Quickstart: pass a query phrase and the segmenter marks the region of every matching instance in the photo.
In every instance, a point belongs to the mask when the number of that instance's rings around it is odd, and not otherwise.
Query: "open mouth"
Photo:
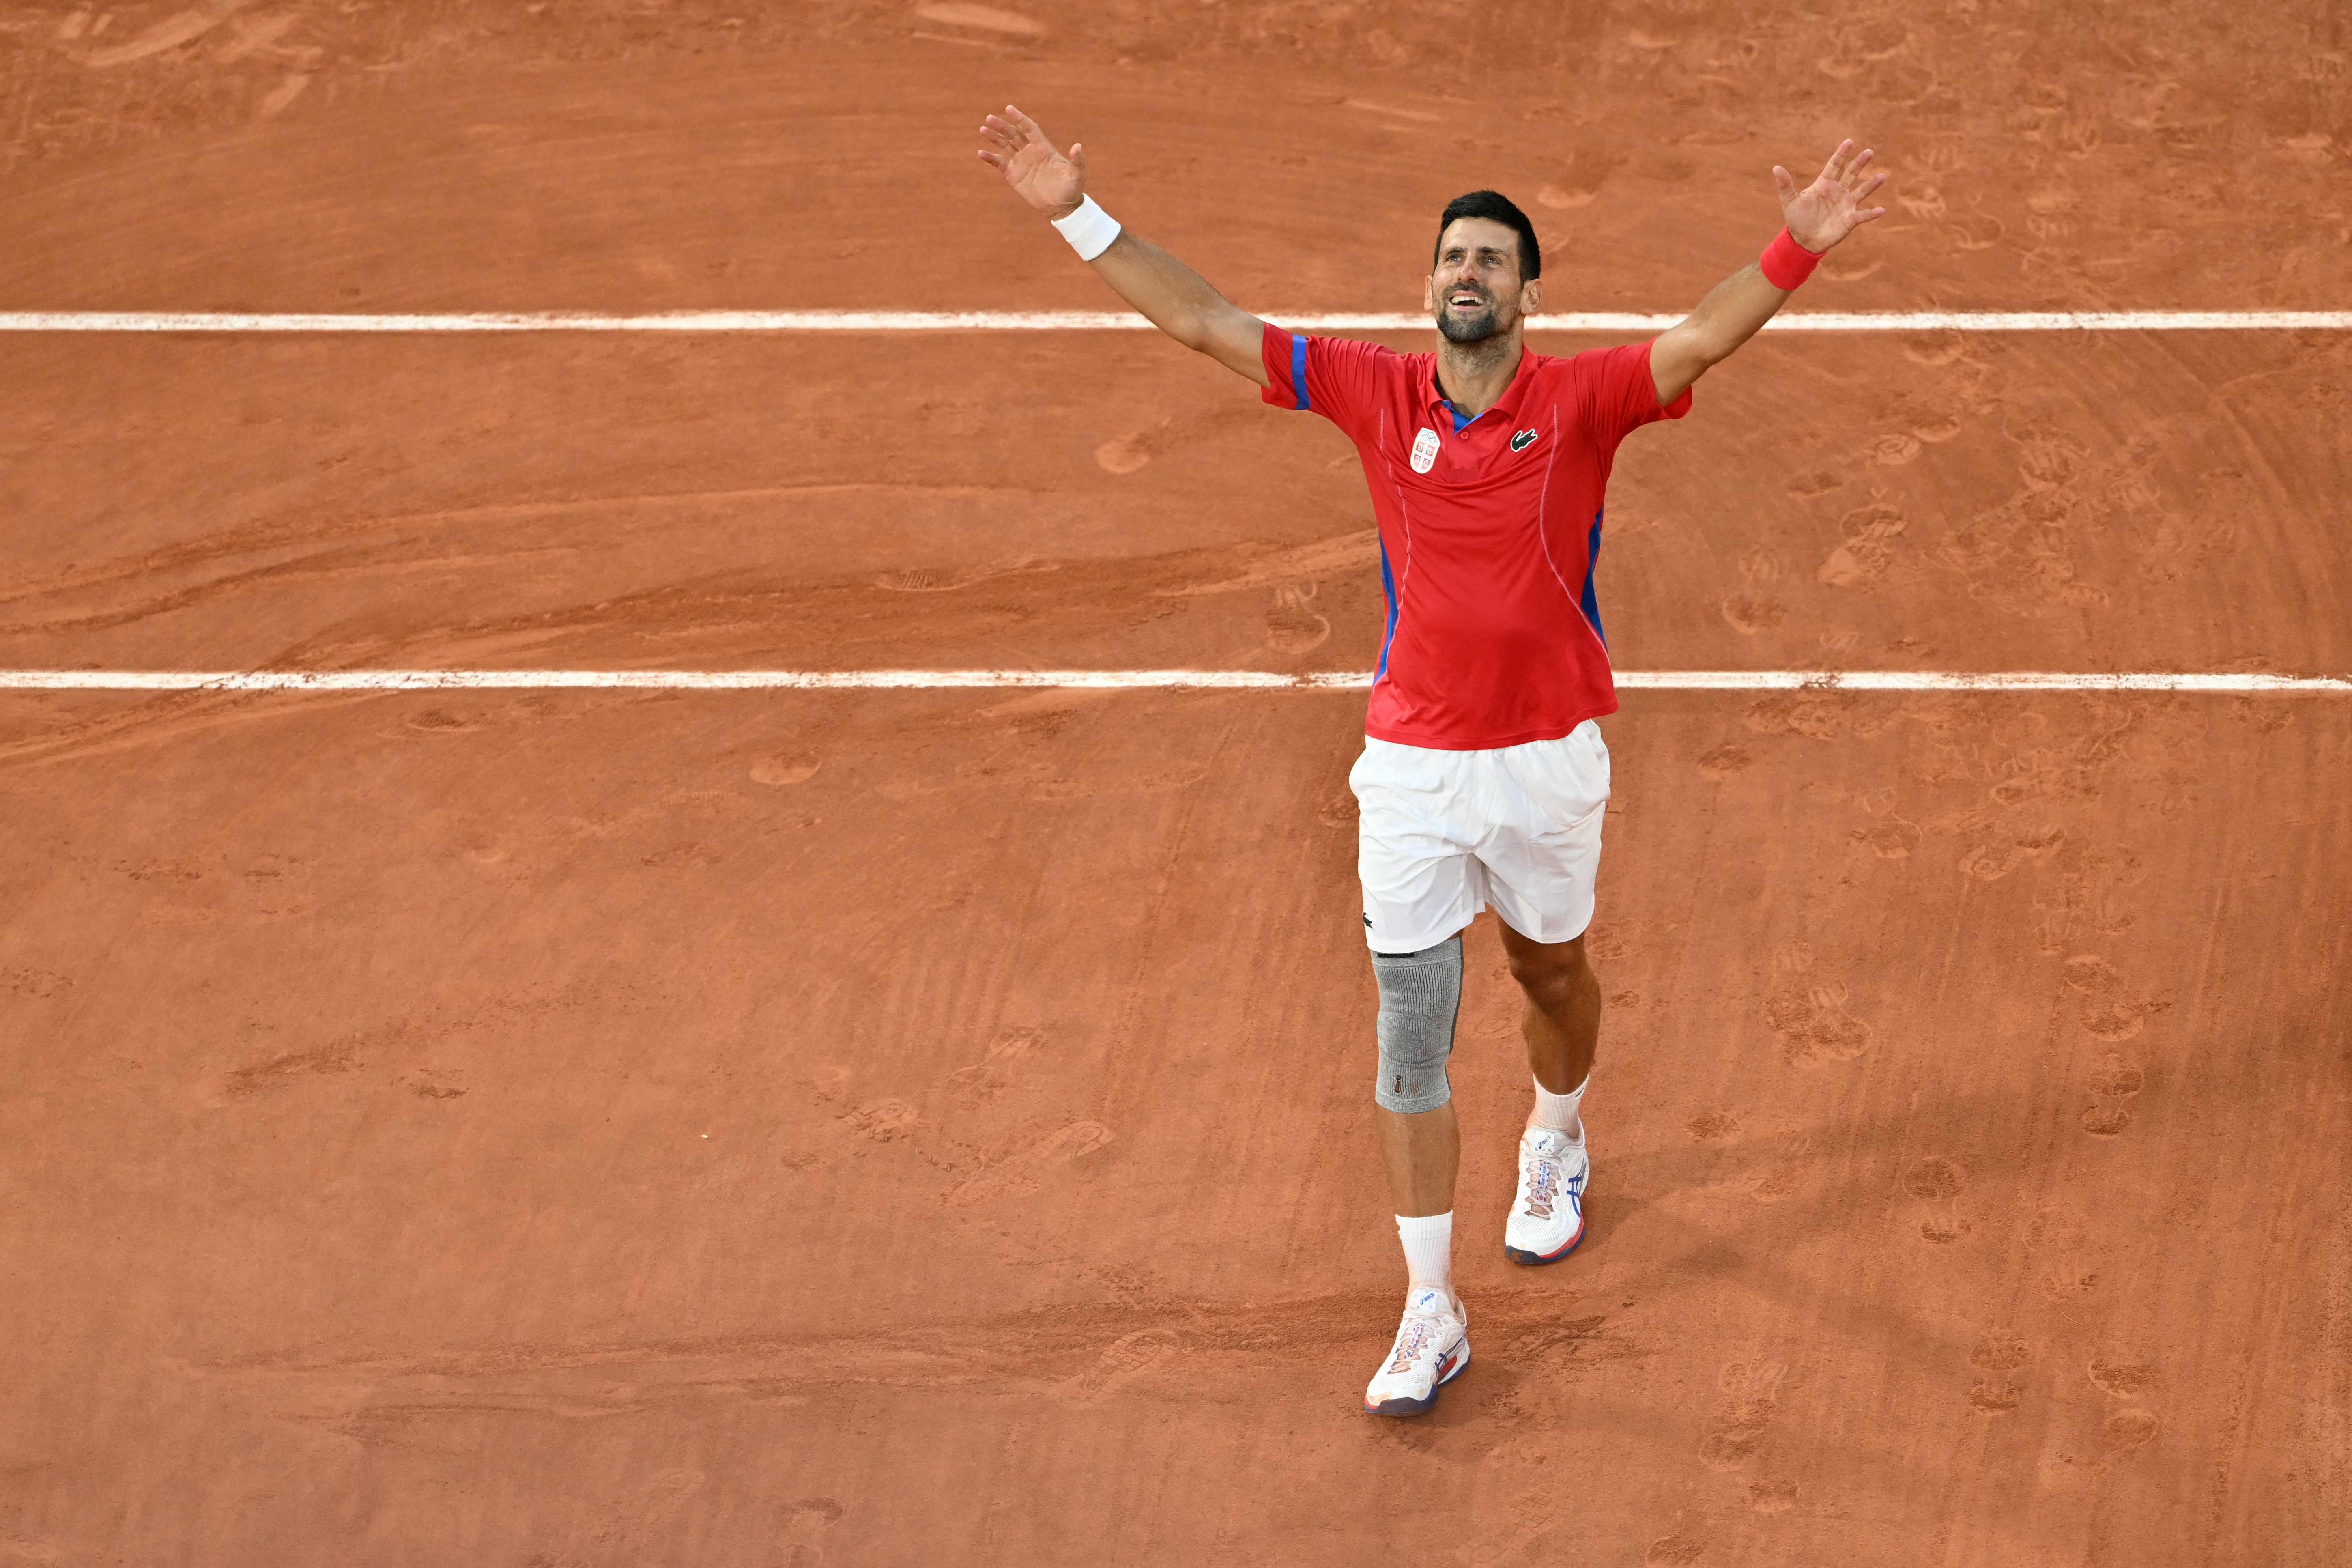
[[[1465,290],[1448,294],[1447,300],[1449,307],[1459,310],[1475,310],[1483,308],[1491,302],[1483,295]]]

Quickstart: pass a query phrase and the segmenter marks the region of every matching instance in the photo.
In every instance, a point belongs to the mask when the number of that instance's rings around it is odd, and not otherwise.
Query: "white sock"
[[[1433,1216],[1397,1216],[1397,1226],[1409,1269],[1409,1289],[1436,1289],[1452,1298],[1450,1272],[1453,1215],[1450,1212]]]
[[[1532,1125],[1537,1128],[1557,1131],[1566,1133],[1571,1142],[1581,1142],[1583,1135],[1580,1111],[1581,1098],[1589,1082],[1588,1079],[1565,1094],[1556,1094],[1547,1090],[1538,1079],[1535,1084],[1536,1108]]]

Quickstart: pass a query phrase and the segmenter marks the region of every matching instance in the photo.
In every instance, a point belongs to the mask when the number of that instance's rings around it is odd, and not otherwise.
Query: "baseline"
[[[1154,330],[1144,317],[1125,311],[894,311],[702,310],[635,314],[572,312],[424,312],[418,313],[79,311],[0,311],[0,333],[226,333],[797,332],[827,331],[878,332]],[[1784,312],[1767,322],[1764,331],[1849,332],[1943,331],[1993,332],[2076,331],[2352,331],[2352,311],[2266,310],[1990,311]],[[1528,318],[1532,331],[1643,332],[1666,330],[1684,319],[1680,313],[1564,312]],[[1267,318],[1289,328],[1315,331],[1411,331],[1429,329],[1428,317],[1404,313],[1275,314]]]
[[[1371,672],[1286,673],[1252,670],[706,670],[406,669],[179,671],[0,669],[0,691],[147,691],[327,692],[477,689],[801,690],[871,689],[939,690],[1016,689],[1365,690],[1373,684]],[[2105,672],[1775,671],[1616,671],[1616,687],[1634,690],[1772,690],[1927,692],[2064,691],[2231,694],[2352,693],[2352,676],[2287,676],[2253,672]]]

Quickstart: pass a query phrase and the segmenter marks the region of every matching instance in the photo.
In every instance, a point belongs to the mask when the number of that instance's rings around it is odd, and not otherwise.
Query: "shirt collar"
[[[1496,423],[1507,423],[1516,415],[1519,401],[1530,381],[1534,355],[1523,347],[1520,359],[1511,380],[1502,394],[1486,412],[1503,416]],[[1424,407],[1433,415],[1450,407],[1438,377],[1436,355],[1433,354],[1428,381],[1425,390]],[[1445,422],[1450,430],[1453,417],[1448,413]]]

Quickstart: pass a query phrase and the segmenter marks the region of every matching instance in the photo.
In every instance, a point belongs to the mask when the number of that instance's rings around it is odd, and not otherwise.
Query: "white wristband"
[[[1091,262],[1108,249],[1121,232],[1121,226],[1089,196],[1085,196],[1077,208],[1066,216],[1053,220],[1053,226],[1072,246],[1082,260]]]

